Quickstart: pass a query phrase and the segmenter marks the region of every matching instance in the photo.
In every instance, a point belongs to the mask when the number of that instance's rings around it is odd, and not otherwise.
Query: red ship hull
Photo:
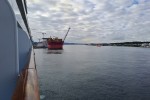
[[[62,50],[63,48],[63,41],[58,42],[52,41],[54,42],[48,41],[48,49],[53,50]]]
[[[47,40],[47,45],[48,49],[53,50],[62,50],[63,48],[63,44],[64,44],[63,40],[56,37],[57,38],[46,38]]]
[[[42,38],[47,40],[47,45],[48,49],[53,50],[62,50],[63,49],[63,45],[66,38],[69,32],[70,28],[71,27],[69,27],[67,32],[64,38],[65,39],[60,39],[57,37],[53,38],[49,37],[51,38]]]

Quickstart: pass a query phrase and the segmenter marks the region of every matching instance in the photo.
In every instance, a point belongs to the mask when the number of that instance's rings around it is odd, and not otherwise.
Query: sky
[[[65,41],[65,42],[84,43],[106,43],[113,42],[136,41],[150,41],[150,0],[27,0],[28,6],[28,16],[29,24],[31,28],[31,31],[34,41],[38,41],[38,39],[43,37],[42,33],[47,33],[43,36],[46,37],[53,37],[55,36],[63,39],[69,27],[71,27],[71,29]]]

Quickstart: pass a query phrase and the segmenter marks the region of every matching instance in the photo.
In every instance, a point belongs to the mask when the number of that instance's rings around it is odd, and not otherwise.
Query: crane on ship
[[[71,28],[69,27],[67,32],[63,40],[63,42],[64,42]]]

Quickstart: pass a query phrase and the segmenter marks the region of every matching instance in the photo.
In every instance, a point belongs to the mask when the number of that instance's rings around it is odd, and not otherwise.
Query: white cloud
[[[143,41],[147,40],[150,41],[150,27],[149,29],[150,23],[150,1],[148,0],[31,0],[33,1],[28,0],[28,12],[29,12],[28,16],[30,25],[32,30],[31,29],[34,39],[36,40],[41,37],[42,39],[42,34],[39,33],[42,32],[47,32],[46,36],[49,37],[50,35],[59,36],[57,37],[63,38],[69,26],[71,27],[71,30],[68,37],[67,36],[66,42],[111,42],[130,41],[134,41],[139,40]]]

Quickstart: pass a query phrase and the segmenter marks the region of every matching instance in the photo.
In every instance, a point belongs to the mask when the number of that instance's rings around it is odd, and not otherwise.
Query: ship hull
[[[62,50],[63,48],[63,42],[48,42],[48,49],[51,50]]]
[[[46,39],[47,43],[47,46],[49,50],[62,50],[63,48],[64,41],[67,36],[70,29],[70,26],[69,28],[64,38],[65,39],[61,39],[57,37],[53,38],[49,37],[51,38],[44,38],[42,39]]]
[[[0,56],[0,100],[40,100],[39,89],[38,87],[37,74],[35,63],[35,59],[34,56],[35,54],[32,48],[32,42],[31,31],[28,23],[27,14],[28,14],[27,7],[28,9],[26,0],[0,0],[0,45],[1,49]]]

